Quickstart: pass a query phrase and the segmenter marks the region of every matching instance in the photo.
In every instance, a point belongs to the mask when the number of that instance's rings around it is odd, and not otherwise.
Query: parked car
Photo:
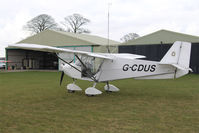
[[[0,69],[5,69],[6,64],[4,62],[0,62]]]

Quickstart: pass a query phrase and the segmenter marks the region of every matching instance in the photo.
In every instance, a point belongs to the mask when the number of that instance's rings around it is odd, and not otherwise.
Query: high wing
[[[62,52],[69,53],[80,54],[94,57],[108,59],[113,59],[112,57],[105,55],[88,52],[75,50],[66,49],[62,48],[58,48],[54,47],[41,45],[33,44],[26,44],[22,43],[24,44],[16,44],[8,45],[9,48],[17,48],[30,50],[34,50],[47,52],[58,53],[64,53]]]
[[[12,44],[7,46],[10,48],[17,48],[30,50],[34,50],[48,52],[58,53],[62,53],[66,52],[67,53],[71,53],[85,55],[93,57],[106,59],[113,60],[115,58],[132,59],[141,58],[145,58],[145,56],[133,54],[122,54],[124,53],[118,54],[101,53],[94,53],[82,51],[66,49],[62,48],[58,48],[49,46],[34,44],[28,44],[22,43],[20,44]]]

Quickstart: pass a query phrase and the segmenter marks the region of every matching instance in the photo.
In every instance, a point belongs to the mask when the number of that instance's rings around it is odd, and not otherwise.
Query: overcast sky
[[[17,42],[27,37],[29,34],[23,30],[23,26],[28,21],[40,14],[47,14],[53,17],[57,23],[63,22],[63,18],[74,13],[78,13],[91,20],[91,23],[86,27],[91,30],[91,34],[98,35],[98,36],[107,37],[107,19],[108,3],[112,3],[110,7],[110,38],[114,40],[119,41],[122,36],[128,33],[136,33],[142,36],[156,31],[161,29],[165,29],[199,36],[199,0],[0,0],[0,57],[5,55],[4,49],[8,44]]]

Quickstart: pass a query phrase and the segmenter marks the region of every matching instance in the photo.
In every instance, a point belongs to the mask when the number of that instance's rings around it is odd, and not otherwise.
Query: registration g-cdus
[[[139,71],[139,72],[141,71],[150,72],[148,71],[153,72],[156,70],[156,65],[150,65],[136,64],[132,65],[126,64],[123,66],[123,71],[128,71],[130,69],[133,71]]]

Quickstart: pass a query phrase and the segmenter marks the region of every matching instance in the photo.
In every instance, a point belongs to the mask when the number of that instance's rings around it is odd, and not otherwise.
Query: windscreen
[[[79,57],[82,62],[82,63],[81,63],[76,56],[75,60],[75,64],[78,66],[81,66],[82,70],[85,69],[83,65],[84,64],[88,70],[89,69],[93,74],[96,74],[98,72],[101,65],[104,59],[98,58],[93,57],[84,55],[80,55],[77,57]]]

